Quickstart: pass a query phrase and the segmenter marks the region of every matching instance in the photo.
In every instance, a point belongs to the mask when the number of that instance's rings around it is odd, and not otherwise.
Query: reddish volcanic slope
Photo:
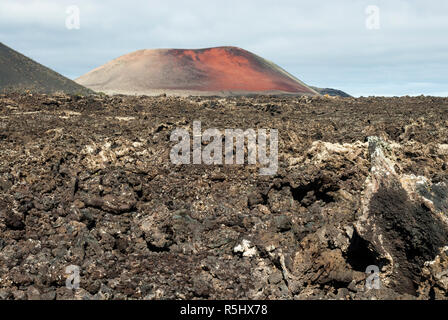
[[[165,92],[172,92],[182,94],[208,94],[275,93],[305,94],[314,95],[318,93],[276,65],[258,56],[240,48],[232,47],[218,47],[214,48],[192,50],[172,49],[141,50],[120,57],[78,78],[76,82],[93,90],[108,93],[141,94],[155,94]]]

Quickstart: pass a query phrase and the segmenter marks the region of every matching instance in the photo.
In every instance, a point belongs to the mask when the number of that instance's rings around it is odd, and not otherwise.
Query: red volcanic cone
[[[240,48],[230,47],[213,48],[193,50],[173,49],[142,50],[122,56],[78,78],[76,82],[93,90],[107,93],[138,94],[152,94],[169,93],[181,95],[224,95],[258,93],[280,93],[317,95],[318,93],[276,65],[258,56]]]

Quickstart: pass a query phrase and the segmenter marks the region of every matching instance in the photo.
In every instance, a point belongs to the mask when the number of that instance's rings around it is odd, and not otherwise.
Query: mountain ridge
[[[246,50],[236,47],[228,46],[198,49],[143,49],[123,55],[97,68],[74,80],[78,83],[94,90],[107,93],[140,94],[156,95],[162,93],[171,93],[177,95],[219,95],[270,94],[278,93],[306,95],[320,95],[316,91],[277,65]]]
[[[0,42],[0,90],[5,91],[16,91],[27,90],[40,93],[49,93],[62,92],[70,94],[87,94],[94,93],[90,90],[65,77],[53,70],[29,58],[17,51]]]

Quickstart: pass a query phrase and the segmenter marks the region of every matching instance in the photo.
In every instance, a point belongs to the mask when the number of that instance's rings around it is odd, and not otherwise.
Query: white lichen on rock
[[[236,253],[240,253],[244,256],[242,257],[252,257],[256,255],[257,254],[257,250],[256,249],[251,243],[249,240],[243,239],[241,243],[234,247],[233,252]]]

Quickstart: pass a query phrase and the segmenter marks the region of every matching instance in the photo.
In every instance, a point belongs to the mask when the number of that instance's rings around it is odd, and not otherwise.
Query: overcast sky
[[[143,1],[135,0],[0,0],[0,41],[18,51],[70,78],[75,78],[119,56],[139,49],[162,48],[200,48],[229,45],[241,47],[274,62],[308,84],[341,89],[355,96],[382,95],[439,95],[448,96],[448,1],[444,0],[323,0],[317,1],[281,0],[147,0]],[[66,28],[67,7],[73,5],[78,6],[80,14],[80,29],[70,29]],[[365,10],[370,4],[379,8],[379,26],[374,12]]]

